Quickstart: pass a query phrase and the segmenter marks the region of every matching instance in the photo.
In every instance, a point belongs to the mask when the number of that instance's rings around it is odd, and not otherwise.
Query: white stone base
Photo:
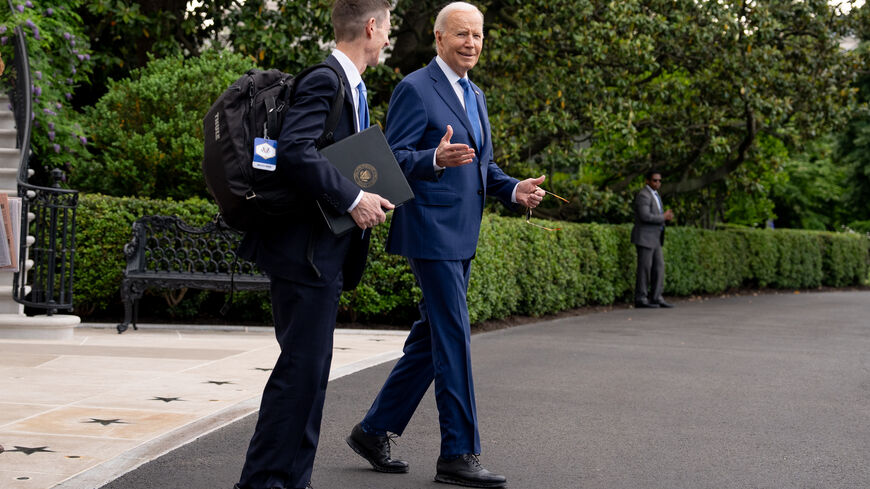
[[[51,340],[72,340],[75,327],[80,324],[80,318],[74,315],[32,316],[13,314],[0,314],[0,339],[28,339]]]

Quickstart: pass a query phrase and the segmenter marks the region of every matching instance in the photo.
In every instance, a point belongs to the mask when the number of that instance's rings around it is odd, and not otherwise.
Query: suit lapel
[[[349,82],[343,68],[339,62],[334,56],[330,55],[325,61],[325,63],[335,68],[339,75],[340,80],[345,89],[344,98],[345,106],[344,115],[346,117],[348,113],[351,118],[351,127],[352,129],[356,127],[355,121],[356,117],[352,95],[352,87],[350,87]]]
[[[477,144],[474,140],[473,136],[474,132],[465,110],[457,97],[456,93],[443,72],[438,65],[434,58],[427,66],[433,81],[433,86],[436,92],[443,99],[445,103],[454,113],[465,128],[473,145]],[[479,111],[481,106],[479,105]]]

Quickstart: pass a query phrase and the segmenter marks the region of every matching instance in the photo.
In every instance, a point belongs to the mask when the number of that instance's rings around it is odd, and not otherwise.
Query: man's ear
[[[368,38],[372,38],[377,22],[375,18],[371,17],[367,22],[365,31],[366,35]]]

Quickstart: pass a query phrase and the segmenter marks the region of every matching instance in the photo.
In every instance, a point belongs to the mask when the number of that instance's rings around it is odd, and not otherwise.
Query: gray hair
[[[443,32],[444,30],[447,19],[451,13],[458,11],[473,11],[480,15],[481,21],[482,23],[484,19],[484,14],[474,5],[466,2],[456,1],[447,5],[439,11],[435,21],[433,32]]]

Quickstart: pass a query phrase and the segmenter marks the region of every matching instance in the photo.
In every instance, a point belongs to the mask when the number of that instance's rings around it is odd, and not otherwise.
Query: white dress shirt
[[[358,116],[354,118],[356,131],[359,132],[360,127],[360,123],[358,119],[359,109],[359,94],[356,88],[362,81],[361,75],[354,64],[343,52],[336,48],[332,51],[332,55],[338,60],[352,89],[352,96],[355,112]],[[363,191],[361,190],[352,204],[346,211],[351,212],[359,203],[363,195]]]

